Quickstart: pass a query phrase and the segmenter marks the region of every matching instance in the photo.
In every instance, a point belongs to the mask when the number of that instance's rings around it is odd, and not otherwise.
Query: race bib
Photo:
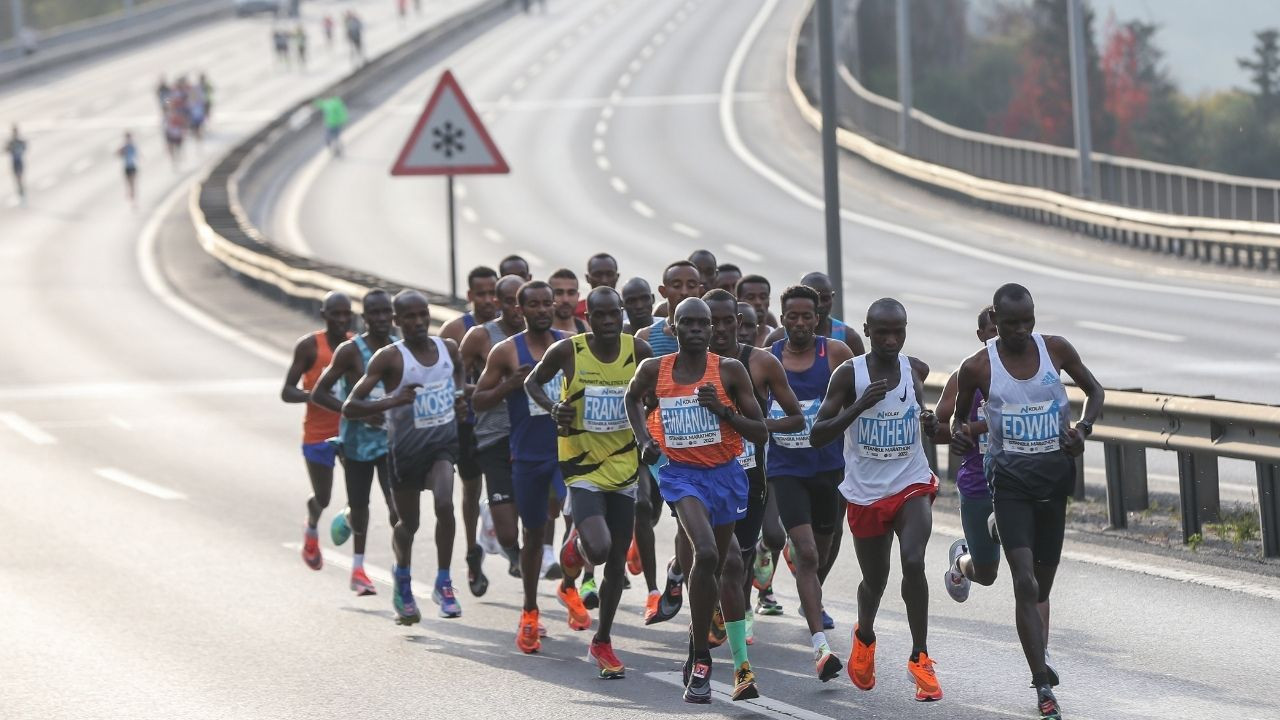
[[[802,431],[794,433],[772,433],[772,439],[780,447],[794,449],[810,448],[810,434],[820,407],[820,401],[816,399],[798,401],[805,421],[805,427]],[[786,416],[785,412],[776,401],[770,406],[769,415],[770,419],[779,419]]]
[[[556,374],[551,380],[542,385],[543,391],[553,402],[557,402],[561,398],[564,379],[563,371]],[[533,401],[533,399],[527,397],[528,411],[530,416],[542,416],[549,415],[549,412]]]
[[[859,455],[864,458],[878,460],[896,460],[908,458],[914,445],[919,441],[920,423],[917,406],[913,405],[905,409],[876,411],[874,415],[863,415],[858,418],[858,431]]]
[[[585,386],[582,407],[582,420],[584,431],[599,433],[610,433],[629,429],[629,424],[626,415],[624,398],[626,390],[625,386]]]
[[[987,454],[988,446],[988,433],[982,433],[978,439],[979,454],[984,456]],[[978,419],[985,422],[987,419],[985,401],[979,407],[976,414]]]
[[[691,448],[718,444],[722,441],[719,420],[706,409],[700,406],[696,395],[659,398],[659,411],[667,448]]]
[[[1005,404],[1001,414],[1001,427],[1004,450],[1011,453],[1028,454],[1039,454],[1060,450],[1061,416],[1061,408],[1057,400],[1031,404]]]
[[[423,429],[441,426],[455,421],[454,398],[454,382],[451,379],[425,385],[416,389],[413,407],[414,428]]]
[[[756,447],[754,443],[744,441],[744,447],[743,451],[737,458],[738,463],[742,469],[747,470],[754,469],[757,465]]]

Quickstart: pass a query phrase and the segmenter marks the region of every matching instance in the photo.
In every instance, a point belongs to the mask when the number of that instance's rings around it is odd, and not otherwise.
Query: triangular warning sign
[[[427,175],[504,174],[509,172],[509,167],[489,135],[450,71],[446,70],[430,98],[423,113],[412,130],[391,171],[391,175]]]

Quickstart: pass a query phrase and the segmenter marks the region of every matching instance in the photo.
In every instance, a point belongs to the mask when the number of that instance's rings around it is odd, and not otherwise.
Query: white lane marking
[[[671,33],[675,31],[678,25],[673,21],[668,20],[664,25],[664,29],[667,33]]]
[[[619,77],[617,81],[617,85],[622,88],[626,88],[631,84],[632,78],[630,73],[625,73]]]
[[[549,110],[568,110],[573,111],[600,107],[600,118],[608,120],[615,114],[612,106],[640,108],[692,105],[717,104],[721,99],[720,93],[701,93],[662,95],[641,95],[625,96],[617,89],[604,98],[594,97],[539,99],[513,101],[505,105],[491,101],[476,101],[475,108],[485,110],[497,109],[514,112],[539,112]],[[386,105],[386,112],[406,116],[417,116],[421,111],[421,106],[406,104]],[[767,100],[766,94],[758,92],[741,92],[734,95],[732,101],[742,103]]]
[[[144,480],[116,468],[107,467],[94,469],[94,473],[103,478],[124,486],[163,500],[182,500],[187,498],[186,494]]]
[[[650,206],[638,200],[633,200],[631,206],[634,211],[646,218],[653,218],[656,213]]]
[[[0,423],[32,443],[39,445],[57,444],[57,439],[18,414],[10,412],[2,412],[0,416]]]
[[[494,243],[502,243],[504,240],[504,236],[496,230],[492,228],[486,228],[482,231],[482,235],[487,239]]]
[[[672,230],[678,233],[694,239],[700,238],[702,235],[701,231],[680,222],[676,222],[671,225]]]
[[[638,59],[633,59],[630,63],[628,67],[631,72],[634,73],[639,71],[643,65],[642,61]]]
[[[608,100],[609,104],[613,106],[619,105],[624,101],[624,97],[620,90],[616,89],[610,93]]]
[[[606,134],[608,127],[608,123],[604,120],[599,120],[595,126],[595,133],[598,135],[602,135]]]
[[[620,178],[615,176],[611,179],[610,183],[615,191],[621,194],[627,194],[628,188],[625,182]]]
[[[107,419],[113,425],[123,430],[129,431],[133,430],[133,425],[126,420],[120,417],[111,414]]]
[[[612,105],[607,105],[601,109],[600,116],[603,119],[608,120],[612,118],[614,114],[615,110]]]
[[[592,151],[598,154],[604,153],[605,149],[605,144],[602,138],[595,138],[592,143]]]
[[[526,87],[527,83],[526,79],[522,76],[517,78],[512,84],[512,89],[517,92],[521,91]]]
[[[456,198],[463,199],[467,197],[468,191],[467,187],[464,183],[458,182],[455,186],[454,190]]]
[[[1260,305],[1280,307],[1280,297],[1259,296],[1227,291],[1161,284],[1153,282],[1116,278],[1054,267],[1034,261],[1010,257],[1001,252],[987,250],[842,208],[840,214],[843,220],[996,265],[1017,269],[1038,275],[1108,287]],[[825,208],[822,199],[804,189],[758,158],[745,145],[738,130],[732,100],[732,91],[737,85],[746,57],[780,0],[765,0],[755,18],[744,34],[730,59],[722,82],[719,113],[722,131],[731,150],[744,164],[798,202],[820,212]]]
[[[658,46],[663,45],[666,40],[666,36],[663,32],[659,32],[653,36],[651,41],[653,45]]]
[[[461,214],[464,220],[470,223],[474,223],[478,221],[478,215],[476,211],[469,206],[463,206],[461,209]]]
[[[1085,320],[1075,321],[1076,326],[1080,328],[1158,341],[1173,343],[1185,342],[1185,336],[1122,326],[1111,324]]]
[[[36,190],[46,190],[52,188],[56,183],[56,178],[52,176],[47,176],[36,181],[33,186]]]
[[[525,259],[530,265],[542,267],[546,265],[545,261],[537,255],[527,250],[523,250],[518,254]]]
[[[498,98],[497,104],[499,108],[504,109],[511,104],[511,99],[509,95],[503,94]]]
[[[1199,569],[1186,570],[1150,561],[1138,562],[1122,558],[1101,556],[1093,553],[1064,548],[1062,556],[1072,561],[1181,582],[1241,593],[1264,599],[1280,601],[1280,587],[1239,580],[1219,575],[1214,575]],[[937,522],[933,524],[934,534],[940,536],[963,537],[964,533],[962,527]]]
[[[208,380],[188,382],[161,382],[139,381],[83,383],[35,384],[0,386],[0,400],[12,401],[35,400],[163,397],[179,395],[256,395],[276,393],[280,388],[281,382],[279,378],[256,378]]]
[[[726,243],[724,247],[730,253],[746,259],[753,262],[763,262],[764,256],[756,252],[732,243]]]
[[[642,58],[647,59],[651,57],[654,53],[654,48],[650,45],[645,45],[642,49],[640,54]]]
[[[969,308],[970,304],[957,300],[914,293],[902,293],[902,298],[905,300],[922,304],[953,309],[962,309]]]
[[[70,168],[70,172],[77,175],[92,167],[92,161],[88,158],[82,158],[74,163]]]
[[[276,366],[287,367],[291,360],[291,354],[265,344],[226,324],[194,306],[174,293],[160,271],[155,248],[160,225],[166,213],[177,198],[189,193],[189,183],[181,183],[157,206],[145,224],[135,247],[135,259],[144,282],[149,291],[172,310],[203,329]]]
[[[835,720],[832,718],[776,700],[764,697],[736,702],[732,702],[732,686],[713,680],[711,683],[712,693],[718,701],[730,703],[732,708],[746,710],[760,716],[776,720]],[[646,677],[680,688],[683,687],[681,672],[669,671],[645,673]]]
[[[611,166],[609,161],[606,156],[601,155],[596,157],[596,163],[599,169],[606,172],[610,170]]]

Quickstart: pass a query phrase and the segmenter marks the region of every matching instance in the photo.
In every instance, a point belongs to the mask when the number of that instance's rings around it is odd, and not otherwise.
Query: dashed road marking
[[[677,222],[671,224],[672,230],[678,233],[694,239],[700,238],[703,234],[699,230],[683,223]]]
[[[105,468],[97,468],[93,471],[98,476],[121,485],[163,500],[182,500],[188,498],[185,494],[142,479],[116,468],[107,467]]]
[[[57,439],[17,413],[3,412],[0,416],[0,425],[4,425],[33,444],[42,445],[57,444]]]
[[[1185,341],[1185,336],[1111,324],[1085,320],[1076,321],[1076,326],[1081,328],[1145,339],[1171,343],[1180,343]]]
[[[624,194],[628,191],[628,187],[624,181],[620,178],[615,176],[611,179],[610,183],[614,190],[619,193]]]
[[[724,248],[729,252],[752,262],[758,263],[764,261],[764,256],[756,252],[732,243],[727,243]]]
[[[505,238],[496,230],[492,228],[486,228],[482,231],[482,235],[487,239],[494,243],[503,243]]]
[[[478,214],[471,206],[463,206],[461,209],[461,214],[464,220],[470,223],[474,223],[478,221]]]
[[[905,300],[922,304],[951,309],[964,309],[969,308],[972,304],[957,300],[914,293],[903,293],[901,297]]]
[[[596,163],[599,169],[606,172],[610,170],[611,166],[610,162],[606,156],[602,155],[596,156]]]
[[[649,218],[653,218],[656,213],[650,206],[638,200],[634,200],[631,204],[632,209],[643,217]]]

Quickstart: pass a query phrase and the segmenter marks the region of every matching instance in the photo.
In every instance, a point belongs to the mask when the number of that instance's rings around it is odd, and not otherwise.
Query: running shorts
[[[455,464],[458,453],[458,446],[455,439],[447,442],[431,445],[418,452],[411,454],[398,454],[393,445],[389,454],[392,487],[397,489],[409,487],[421,491],[432,490],[430,472],[437,463],[443,461],[451,465]]]
[[[763,525],[768,493],[767,484],[763,467],[759,465],[746,471],[748,482],[747,511],[744,517],[735,524],[735,534],[740,548],[744,551],[754,548],[760,536]]]
[[[505,437],[488,448],[475,451],[474,463],[483,475],[489,506],[515,503],[512,480],[512,472],[509,441]]]
[[[1000,541],[1006,551],[1017,548],[1031,548],[1035,564],[1045,566],[1056,566],[1060,561],[1064,538],[1067,501],[1065,497],[1043,500],[1034,500],[1015,498],[1000,498],[993,501],[994,511]]]
[[[302,444],[302,454],[307,462],[331,468],[335,466],[338,449],[336,445],[327,441],[315,443]]]
[[[457,469],[459,477],[468,481],[479,478],[483,472],[477,461],[478,449],[474,431],[474,425],[470,423],[460,422],[458,426],[459,455],[457,463]],[[504,439],[497,444],[507,445]]]
[[[553,494],[563,502],[567,494],[557,457],[545,460],[513,460],[511,464],[512,484],[517,511],[521,522],[526,529],[532,530],[545,526],[548,520],[548,503]]]
[[[665,501],[673,504],[686,497],[693,497],[702,503],[709,513],[712,527],[718,527],[736,522],[746,516],[749,485],[747,475],[735,458],[721,465],[712,467],[695,466],[671,461],[661,468],[658,478],[660,490]]]
[[[811,525],[814,534],[831,534],[838,530],[843,497],[838,489],[843,479],[843,469],[820,471],[814,476],[805,477],[789,476],[775,476],[768,479],[775,496],[780,519],[786,531],[802,525]]]
[[[905,502],[917,496],[928,495],[931,504],[938,494],[938,479],[933,475],[930,482],[912,484],[892,496],[880,499],[869,505],[848,504],[847,513],[848,524],[854,538],[866,538],[879,537],[892,532],[897,516]]]
[[[624,532],[627,537],[631,537],[635,515],[635,498],[627,492],[593,490],[582,486],[582,482],[568,488],[571,499],[573,524],[578,528],[589,518],[600,516],[604,518],[611,535],[616,537]]]

